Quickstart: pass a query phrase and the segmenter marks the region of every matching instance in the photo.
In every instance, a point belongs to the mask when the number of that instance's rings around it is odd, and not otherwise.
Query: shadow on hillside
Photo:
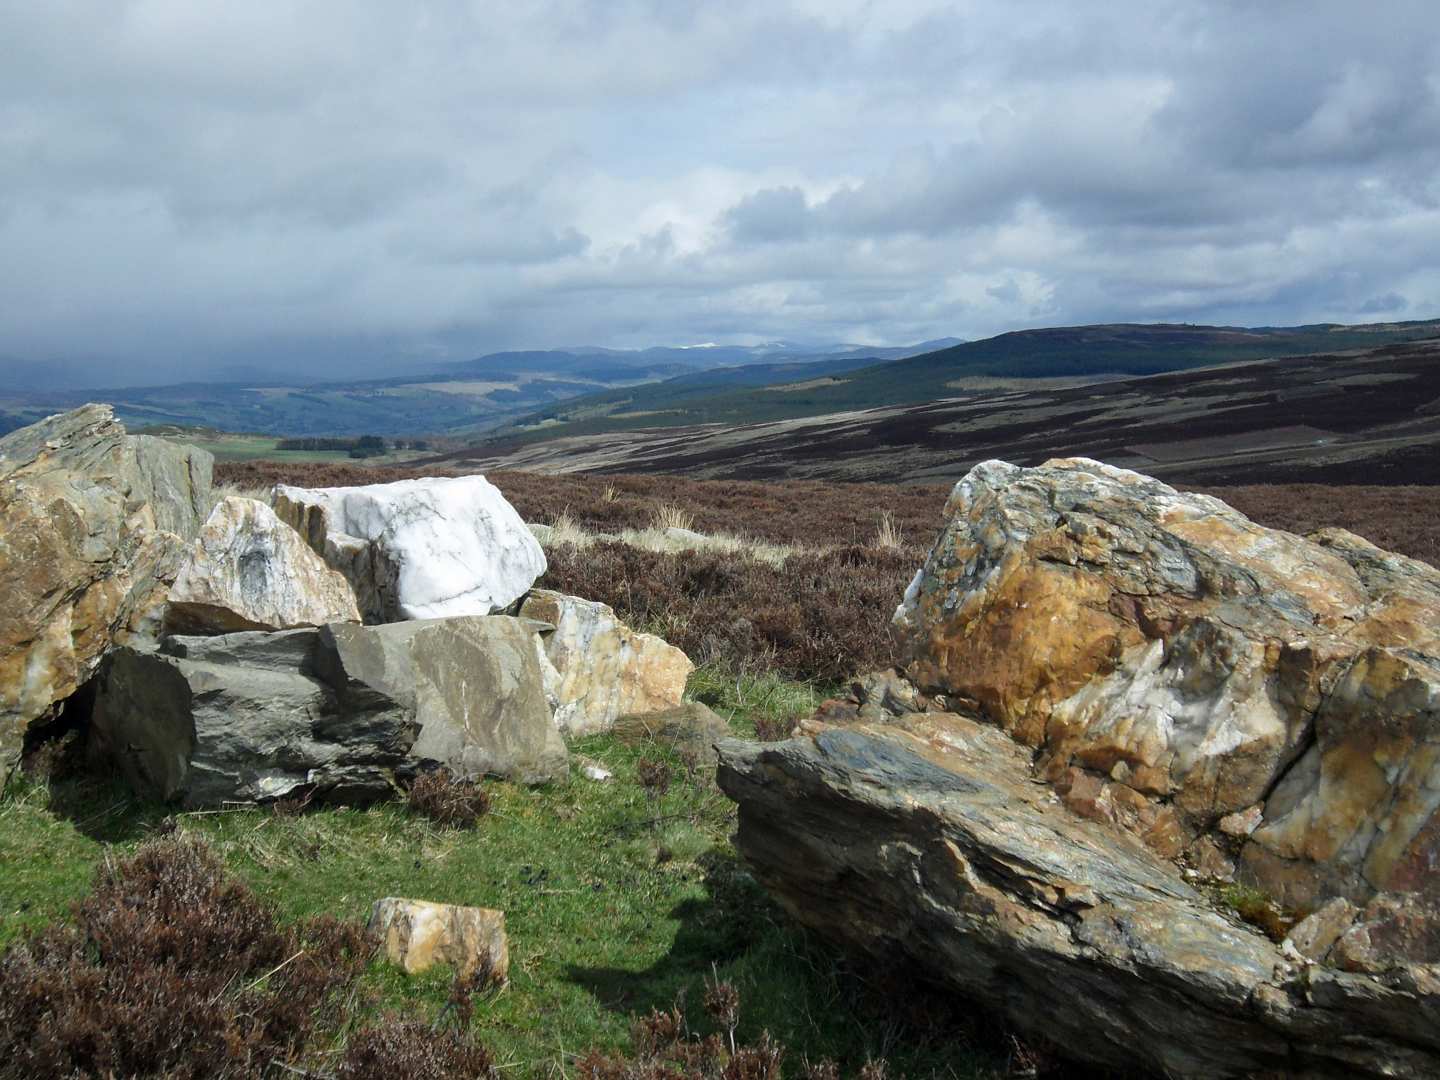
[[[152,833],[160,822],[174,812],[174,808],[155,803],[139,801],[125,783],[118,778],[89,774],[49,780],[49,811],[57,817],[71,822],[78,832],[97,842],[118,843],[135,840]]]
[[[911,966],[852,962],[842,952],[795,924],[764,892],[733,853],[714,849],[699,858],[707,896],[682,902],[669,913],[681,923],[670,951],[647,969],[570,966],[567,978],[589,991],[608,1011],[639,1016],[680,1005],[691,1028],[704,1033],[715,1029],[702,1008],[706,986],[718,979],[731,982],[740,993],[740,1041],[752,1041],[766,1029],[787,1047],[788,1060],[814,1062],[826,1057],[838,1059],[844,1075],[851,1075],[872,1057],[890,1060],[890,1075],[1023,1076],[1101,1080],[1104,1075],[1067,1063],[1047,1049],[1028,1046],[1011,1037],[1002,1022],[942,988],[917,982]]]
[[[669,953],[648,969],[637,971],[622,968],[570,966],[568,978],[590,991],[606,1010],[622,1013],[646,1013],[653,1009],[668,1009],[683,997],[698,1003],[703,981],[715,970],[723,975],[765,938],[785,931],[782,914],[752,880],[734,855],[714,848],[696,860],[704,871],[705,898],[684,900],[668,913],[681,923]]]

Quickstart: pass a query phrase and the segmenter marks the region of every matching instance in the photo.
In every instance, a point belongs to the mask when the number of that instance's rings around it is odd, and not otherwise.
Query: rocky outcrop
[[[92,758],[117,769],[144,795],[193,807],[264,801],[307,791],[324,800],[364,802],[391,794],[398,778],[439,764],[464,777],[490,773],[530,783],[552,779],[567,772],[566,752],[546,704],[533,626],[509,617],[464,617],[364,627],[349,622],[276,633],[248,632],[210,637],[168,637],[158,652],[122,647],[108,660],[100,680],[88,744]]]
[[[1017,1031],[1128,1075],[1145,1072],[1175,1077],[1308,1076],[1345,1077],[1440,1077],[1440,967],[1403,965],[1376,976],[1316,965],[1223,913],[1168,862],[1123,831],[1079,817],[1029,776],[1030,752],[993,726],[946,713],[913,713],[886,725],[860,723],[848,729],[810,722],[809,735],[778,744],[721,743],[718,782],[740,806],[736,844],[761,881],[800,922],[842,943],[913,969],[1001,1014]]]
[[[546,657],[555,670],[551,688],[557,725],[572,736],[608,731],[621,715],[651,713],[679,706],[693,665],[684,652],[654,635],[636,632],[623,624],[608,605],[538,588],[530,592],[522,603],[520,614],[555,627],[542,635]]]
[[[0,438],[0,596],[5,597],[0,619],[0,774],[18,750],[28,724],[47,715],[93,675],[103,655],[113,642],[156,629],[165,594],[209,506],[212,458],[208,453],[153,438],[128,436],[107,405],[87,405]]]
[[[281,519],[297,530],[317,553],[350,581],[366,622],[490,614],[503,610],[522,596],[546,569],[542,547],[500,492],[480,475],[456,478],[430,478],[356,487],[309,489],[280,485],[275,489],[275,508]]]
[[[987,461],[958,483],[946,508],[947,524],[896,615],[911,678],[942,707],[984,716],[1037,752],[1038,770],[1079,813],[1137,832],[1154,850],[1221,876],[1237,876],[1302,914],[1339,895],[1361,906],[1380,893],[1435,894],[1440,888],[1440,572],[1333,529],[1307,539],[1260,527],[1213,498],[1181,493],[1147,477],[1076,458],[1029,469]]]
[[[387,958],[409,974],[419,973],[441,963],[452,965],[459,977],[465,978],[482,969],[501,982],[508,976],[509,959],[504,912],[492,909],[435,903],[410,899],[388,897],[374,902],[368,928],[379,941]]]
[[[360,620],[353,592],[343,576],[329,567],[290,526],[279,520],[269,506],[256,500],[231,496],[222,500],[211,513],[168,595],[166,626],[174,633],[220,634],[249,630],[278,630]]]

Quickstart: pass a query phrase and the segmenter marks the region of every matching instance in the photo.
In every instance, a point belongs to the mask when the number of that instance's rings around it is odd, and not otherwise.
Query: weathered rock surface
[[[419,621],[371,627],[345,623],[275,633],[245,632],[215,637],[167,637],[158,653],[123,647],[110,657],[101,678],[89,737],[92,758],[113,764],[143,794],[193,807],[270,800],[304,790],[331,801],[363,802],[390,794],[398,777],[441,764],[457,775],[493,774],[531,783],[566,773],[566,751],[545,701],[533,626],[516,619],[496,616]]]
[[[1440,570],[1375,548],[1354,535],[1329,529],[1308,539],[1260,527],[1212,497],[1181,493],[1152,479],[1083,459],[1065,459],[1031,469],[984,462],[958,483],[947,504],[947,525],[896,614],[912,680],[956,710],[981,714],[1039,753],[1039,768],[1079,813],[1133,830],[1160,853],[1238,875],[1293,908],[1309,912],[1337,894],[1362,906],[1379,892],[1435,894],[1440,890]]]
[[[654,635],[636,632],[624,624],[607,605],[547,590],[532,590],[519,608],[522,616],[552,625],[555,629],[542,634],[545,654],[556,673],[551,688],[557,725],[572,736],[608,731],[619,716],[663,711],[679,705],[693,665],[684,652]]]
[[[5,598],[0,620],[0,774],[19,748],[25,729],[88,681],[111,643],[156,626],[164,595],[209,506],[212,458],[207,452],[151,438],[127,435],[108,406],[86,405],[0,438],[0,595]]]
[[[540,544],[500,492],[480,475],[456,478],[430,478],[356,487],[308,489],[277,485],[274,508],[327,562],[349,579],[366,622],[489,614],[501,611],[523,595],[547,567]]]
[[[442,963],[452,965],[460,976],[467,977],[483,966],[501,981],[508,976],[509,955],[504,912],[493,909],[443,904],[388,896],[374,903],[368,927],[379,939],[387,957],[410,975]]]
[[[381,691],[322,679],[318,672],[339,662],[322,663],[322,653],[333,652],[318,630],[302,629],[272,634],[249,632],[213,637],[166,638],[163,653],[122,647],[109,657],[101,677],[87,745],[92,760],[117,769],[139,794],[192,807],[266,801],[310,790],[323,799],[364,803],[389,794],[397,771],[405,768],[419,728],[414,712]]]
[[[166,617],[167,628],[176,633],[227,633],[248,630],[277,630],[319,626],[330,622],[361,621],[353,592],[344,576],[329,567],[292,528],[280,520],[269,506],[256,500],[231,496],[222,500],[212,511],[169,593]]]
[[[495,775],[532,784],[563,777],[568,771],[568,755],[546,699],[535,625],[527,620],[503,616],[470,616],[365,627],[352,624],[331,625],[323,632],[333,648],[324,658],[339,665],[325,671],[328,678],[353,690],[384,693],[414,713],[421,729],[409,753],[413,761],[423,766],[444,765],[456,776]]]
[[[715,744],[733,735],[726,721],[701,702],[685,702],[675,707],[657,712],[619,717],[612,730],[615,736],[625,742],[636,743],[651,741],[660,742],[690,757],[698,764],[713,765],[717,759]]]
[[[1176,1077],[1306,1076],[1440,1077],[1440,967],[1414,965],[1371,976],[1295,961],[1256,930],[1224,917],[1166,861],[1121,830],[1080,818],[1028,775],[1029,752],[991,725],[944,713],[913,713],[889,725],[863,724],[844,729],[810,721],[811,735],[776,744],[721,743],[718,780],[739,806],[738,848],[764,884],[798,920],[825,935],[890,961],[904,958],[929,977],[999,1012],[1021,1033],[1051,1041],[1075,1056],[1132,1074],[1143,1071]]]

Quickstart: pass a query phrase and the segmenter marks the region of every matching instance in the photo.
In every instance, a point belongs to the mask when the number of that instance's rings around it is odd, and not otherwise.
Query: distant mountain
[[[997,392],[1040,380],[1064,383],[1177,371],[1227,363],[1359,349],[1440,336],[1440,320],[1356,326],[1328,324],[1287,327],[1219,327],[1176,324],[1116,324],[1023,330],[863,366],[748,386],[739,378],[711,388],[696,383],[688,376],[625,393],[602,392],[559,403],[509,423],[496,437],[530,441],[609,432],[714,423],[726,425],[801,418],[888,405],[922,404],[979,390]]]
[[[613,391],[673,377],[707,377],[706,386],[753,386],[788,378],[786,364],[772,361],[779,356],[793,367],[809,356],[851,366],[860,347],[849,345],[800,346],[781,342],[757,346],[716,345],[622,350],[582,347],[564,350],[508,351],[444,365],[436,373],[378,378],[308,382],[263,365],[231,366],[225,381],[98,389],[76,385],[74,366],[46,374],[45,365],[0,359],[0,431],[13,429],[52,413],[92,400],[113,403],[120,418],[133,427],[170,425],[269,435],[306,436],[471,434],[493,429],[517,416],[532,413],[577,396]],[[926,350],[921,347],[866,351],[864,363]]]

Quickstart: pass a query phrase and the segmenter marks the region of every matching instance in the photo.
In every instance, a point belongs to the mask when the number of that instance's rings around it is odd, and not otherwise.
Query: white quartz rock
[[[355,589],[363,617],[370,622],[491,614],[502,610],[526,593],[546,568],[544,552],[516,511],[493,485],[479,475],[455,478],[429,478],[355,487],[310,489],[279,485],[275,497],[277,513],[305,537],[330,565],[345,575]]]
[[[280,630],[360,619],[352,589],[343,576],[330,568],[289,525],[280,520],[268,505],[252,499],[228,496],[214,508],[168,596],[167,629],[184,633],[219,634],[250,630]]]

